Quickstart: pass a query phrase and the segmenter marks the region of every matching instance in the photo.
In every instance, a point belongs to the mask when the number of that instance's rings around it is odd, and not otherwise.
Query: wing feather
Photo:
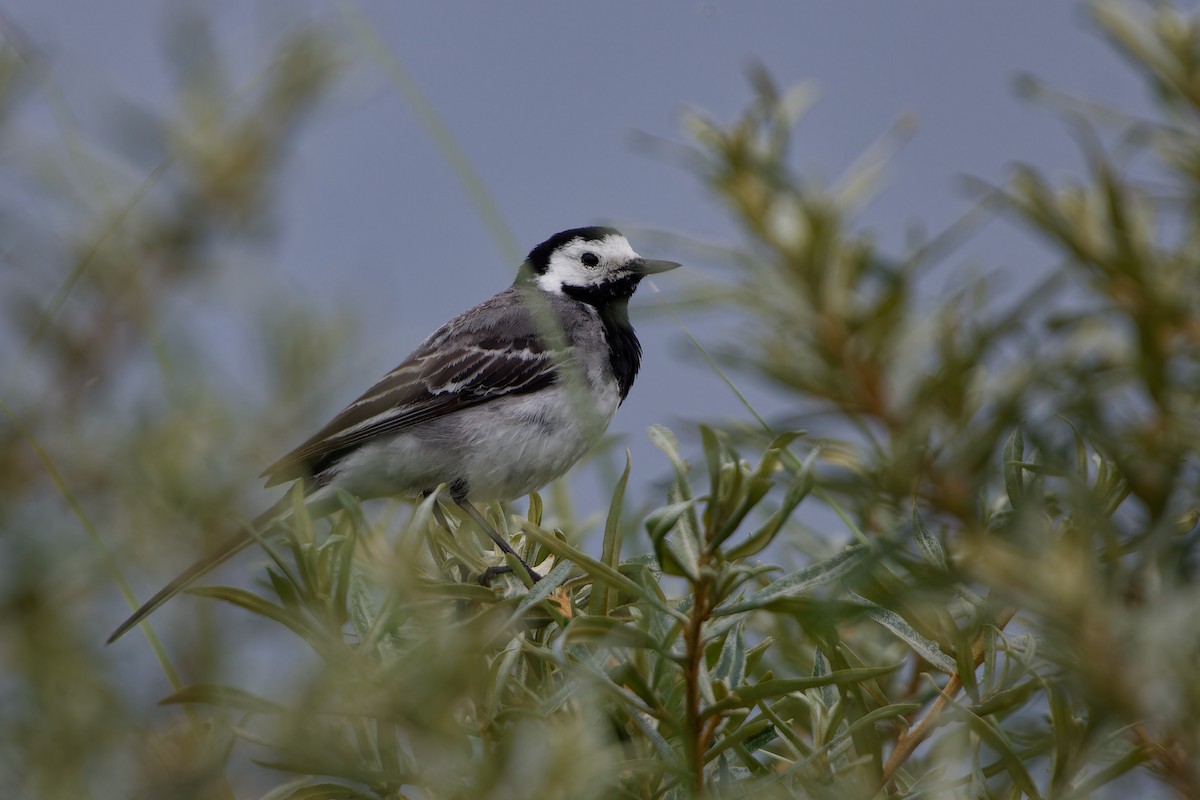
[[[401,363],[311,437],[264,471],[268,486],[299,478],[314,477],[362,445],[380,437],[391,436],[419,424],[507,395],[530,393],[555,382],[558,355],[544,345],[522,303],[501,304],[503,294],[445,325]],[[500,312],[485,329],[472,329],[468,323],[485,311]]]

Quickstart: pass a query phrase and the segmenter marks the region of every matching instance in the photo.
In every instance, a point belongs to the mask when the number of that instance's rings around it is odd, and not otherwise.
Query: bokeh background
[[[1053,176],[1082,169],[1081,147],[1040,85],[1138,113],[1150,107],[1145,87],[1102,40],[1080,3],[1066,2],[945,3],[504,3],[86,2],[5,2],[0,10],[4,89],[0,113],[0,396],[4,399],[0,575],[5,614],[0,649],[0,772],[19,797],[129,797],[171,770],[170,738],[151,753],[135,745],[147,731],[172,731],[182,712],[154,705],[172,687],[138,634],[105,649],[103,639],[126,612],[109,559],[143,599],[218,537],[234,517],[249,517],[275,497],[257,489],[257,473],[387,370],[440,322],[506,286],[525,251],[560,228],[616,224],[643,255],[681,260],[688,268],[643,285],[632,312],[645,350],[643,373],[611,428],[613,446],[550,495],[549,514],[572,521],[581,539],[599,529],[622,449],[633,452],[632,503],[647,503],[670,467],[644,436],[653,422],[680,429],[686,453],[699,450],[691,422],[744,420],[744,407],[683,333],[719,353],[744,332],[736,318],[685,303],[721,277],[720,247],[738,238],[737,226],[691,171],[682,147],[691,114],[725,124],[748,104],[755,69],[811,102],[791,158],[796,171],[833,184],[880,169],[859,203],[859,222],[885,249],[899,251],[915,232],[937,234],[976,212],[981,192],[967,177],[1002,185],[1016,159]],[[294,680],[298,657],[233,609],[185,596],[154,617],[166,650],[187,679],[230,679],[255,691]],[[983,274],[998,297],[1032,286],[1056,261],[1034,237],[990,217],[973,225],[950,259],[919,285],[930,303]],[[769,418],[788,414],[790,406],[754,375],[741,375],[737,386]],[[253,584],[253,556],[222,572],[230,583]],[[243,762],[245,792],[270,784]]]

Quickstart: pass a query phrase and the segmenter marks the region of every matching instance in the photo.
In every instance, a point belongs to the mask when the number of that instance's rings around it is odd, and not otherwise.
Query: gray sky
[[[865,211],[864,222],[894,245],[914,222],[938,231],[969,205],[955,178],[965,173],[1000,182],[1013,160],[1029,161],[1053,174],[1079,170],[1078,151],[1056,118],[1016,98],[1014,78],[1028,72],[1061,89],[1137,109],[1143,102],[1139,85],[1091,28],[1079,3],[1051,0],[866,2],[660,2],[566,3],[367,2],[350,5],[225,1],[204,3],[236,86],[263,68],[270,41],[301,19],[314,19],[338,33],[351,65],[322,109],[309,121],[285,166],[279,241],[264,279],[277,292],[281,284],[330,314],[345,301],[359,308],[366,337],[346,368],[353,384],[331,392],[322,404],[330,415],[393,365],[441,321],[508,285],[515,265],[507,262],[438,149],[340,8],[362,15],[436,108],[488,188],[523,252],[558,229],[601,222],[622,225],[643,255],[680,258],[646,229],[729,242],[732,232],[722,212],[694,178],[676,166],[630,148],[632,131],[678,140],[683,110],[696,109],[729,122],[750,99],[746,66],[759,61],[783,87],[812,80],[821,94],[797,136],[796,168],[834,180],[903,114],[914,113],[920,126],[892,163],[884,190]],[[84,130],[102,129],[106,103],[116,97],[151,110],[166,110],[174,91],[163,42],[176,2],[163,1],[21,0],[4,4],[8,15],[46,55]],[[666,464],[645,441],[646,425],[742,414],[719,380],[686,353],[682,335],[669,320],[640,318],[635,307],[653,293],[643,289],[633,311],[646,352],[642,375],[611,429],[635,447],[635,467],[642,476],[661,473]],[[1021,274],[1043,262],[1035,245],[995,224],[958,254],[953,266]],[[702,281],[716,267],[690,263],[688,276],[664,275],[656,283],[669,299],[685,280]],[[709,319],[693,332],[704,342],[719,346],[732,327]],[[56,136],[52,121],[33,114],[30,124]]]

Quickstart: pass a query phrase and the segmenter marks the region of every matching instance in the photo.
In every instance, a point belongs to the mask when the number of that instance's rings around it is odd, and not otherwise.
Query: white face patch
[[[630,262],[639,258],[623,235],[611,234],[598,241],[589,241],[577,238],[558,248],[551,254],[545,273],[537,277],[536,281],[540,288],[548,292],[561,293],[563,286],[587,287],[604,283],[626,273]]]

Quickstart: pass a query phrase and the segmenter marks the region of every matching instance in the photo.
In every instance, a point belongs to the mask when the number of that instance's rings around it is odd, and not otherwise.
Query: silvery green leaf
[[[725,616],[758,609],[771,601],[779,598],[799,595],[813,588],[844,577],[857,567],[869,552],[869,548],[863,545],[857,544],[847,547],[839,553],[827,560],[782,577],[740,602],[714,610],[713,616]]]
[[[939,540],[928,529],[923,520],[915,503],[912,510],[912,517],[915,542],[928,563],[942,570],[947,570],[947,563],[944,550]]]
[[[648,430],[648,435],[654,445],[660,449],[669,459],[681,480],[685,477],[688,470],[687,464],[680,454],[678,441],[673,432],[664,426],[658,425],[652,425]]]
[[[954,660],[943,652],[937,643],[921,635],[899,615],[851,592],[850,598],[865,607],[869,617],[893,633],[933,666],[949,675],[957,672],[957,666]]]
[[[509,624],[516,622],[528,609],[547,597],[567,580],[574,565],[572,561],[565,559],[556,564],[553,569],[539,580],[520,601],[509,620]]]
[[[645,518],[645,526],[652,539],[663,537],[679,523],[680,518],[691,508],[696,504],[695,498],[682,501],[674,502],[656,509]]]
[[[744,626],[739,622],[730,631],[727,635],[716,664],[712,672],[712,679],[722,681],[727,687],[734,689],[741,685],[745,679],[746,650],[742,634]]]
[[[794,476],[779,507],[758,530],[754,531],[746,540],[734,546],[726,552],[726,559],[733,560],[747,558],[760,552],[772,542],[800,502],[809,494],[814,484],[813,474],[809,468],[810,464],[806,458],[805,464]]]
[[[1024,493],[1023,469],[1021,465],[1024,460],[1024,445],[1021,427],[1017,425],[1006,442],[1003,453],[1003,473],[1006,492],[1010,502],[1014,508],[1018,505]]]
[[[838,700],[837,692],[831,685],[825,684],[815,690],[823,706],[827,709],[832,709]],[[821,650],[817,649],[815,654],[812,674],[815,679],[830,674],[829,664]]]
[[[619,566],[621,545],[621,519],[625,492],[631,469],[631,453],[626,449],[626,464],[621,476],[613,492],[605,525],[601,561],[615,569]],[[588,607],[589,614],[608,616],[615,604],[616,590],[608,584],[593,585]]]

